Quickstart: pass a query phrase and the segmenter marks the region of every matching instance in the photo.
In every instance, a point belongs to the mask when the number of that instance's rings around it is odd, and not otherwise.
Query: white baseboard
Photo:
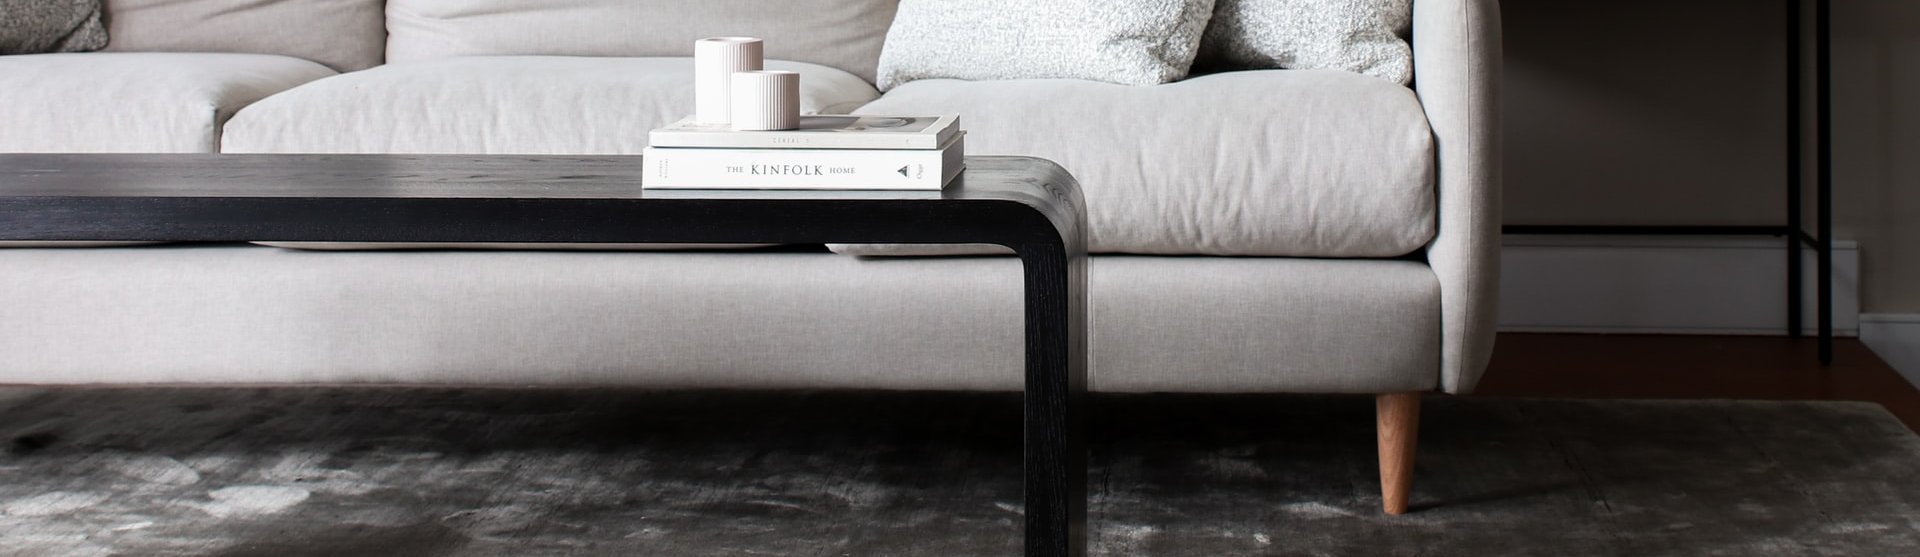
[[[1779,335],[1787,327],[1785,240],[1772,238],[1512,235],[1504,239],[1499,325],[1501,331],[1542,332]],[[1840,337],[1860,334],[1858,303],[1858,250],[1855,242],[1836,242],[1834,257],[1834,331]],[[1803,249],[1803,330],[1810,335],[1816,330],[1814,251]]]
[[[1888,363],[1911,383],[1920,385],[1920,314],[1862,314],[1860,318],[1860,338],[1875,354]]]

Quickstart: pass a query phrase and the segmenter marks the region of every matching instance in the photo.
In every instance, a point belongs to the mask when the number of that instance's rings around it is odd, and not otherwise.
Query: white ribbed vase
[[[800,74],[790,71],[752,71],[734,73],[731,84],[732,89],[731,120],[733,129],[743,131],[789,130],[799,128],[799,96]]]
[[[750,37],[712,37],[695,41],[695,118],[702,123],[726,124],[731,121],[730,114],[731,76],[736,72],[761,70],[764,66],[764,47],[761,39]]]

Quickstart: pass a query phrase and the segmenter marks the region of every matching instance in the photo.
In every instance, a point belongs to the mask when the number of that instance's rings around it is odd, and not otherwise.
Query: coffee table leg
[[[1086,554],[1086,459],[1084,412],[1086,361],[1085,275],[1084,256],[1068,252],[1062,245],[1028,245],[1018,248],[1024,266],[1025,286],[1026,365],[1024,402],[1025,550],[1026,556],[1079,557]]]

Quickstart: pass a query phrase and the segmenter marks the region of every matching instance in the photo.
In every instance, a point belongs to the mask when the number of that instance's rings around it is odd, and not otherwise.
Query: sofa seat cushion
[[[217,151],[223,123],[239,109],[262,98],[336,73],[316,63],[290,57],[248,54],[164,53],[67,53],[0,57],[0,90],[6,93],[0,112],[0,152],[97,152],[208,153]]]
[[[962,113],[968,126],[968,154],[1032,155],[1059,162],[1078,179],[1087,200],[1091,251],[1111,253],[1329,257],[1395,257],[1416,251],[1433,237],[1436,211],[1432,133],[1414,92],[1397,84],[1348,72],[1267,70],[1215,74],[1164,85],[1140,87],[1071,80],[962,81],[928,80],[903,84],[855,113],[884,114]]]
[[[504,154],[638,154],[646,145],[648,131],[693,113],[692,58],[615,58],[515,56],[453,58],[393,64],[318,81],[263,101],[241,112],[227,125],[224,152],[309,153]],[[861,78],[826,66],[769,60],[768,68],[801,72],[803,113],[844,112],[878,96],[878,92]]]
[[[859,259],[818,253],[396,252],[323,253],[254,247],[183,245],[132,249],[0,250],[0,384],[179,383],[413,383],[626,385],[634,387],[1020,389],[1022,382],[1022,287],[1020,262],[1012,258]],[[1126,392],[1392,392],[1434,389],[1438,382],[1440,294],[1432,270],[1419,261],[1099,256],[1088,261],[1089,389]]]

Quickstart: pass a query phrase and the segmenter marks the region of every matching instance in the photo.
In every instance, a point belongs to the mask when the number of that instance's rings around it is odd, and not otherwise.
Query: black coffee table
[[[239,241],[638,243],[989,243],[1011,247],[1023,261],[1025,284],[1025,549],[1032,556],[1076,556],[1085,554],[1085,455],[1081,405],[1085,393],[1086,325],[1084,206],[1073,177],[1049,161],[1015,157],[970,157],[963,177],[945,192],[642,192],[639,157],[322,155],[39,155],[0,155],[0,240],[232,242]]]

